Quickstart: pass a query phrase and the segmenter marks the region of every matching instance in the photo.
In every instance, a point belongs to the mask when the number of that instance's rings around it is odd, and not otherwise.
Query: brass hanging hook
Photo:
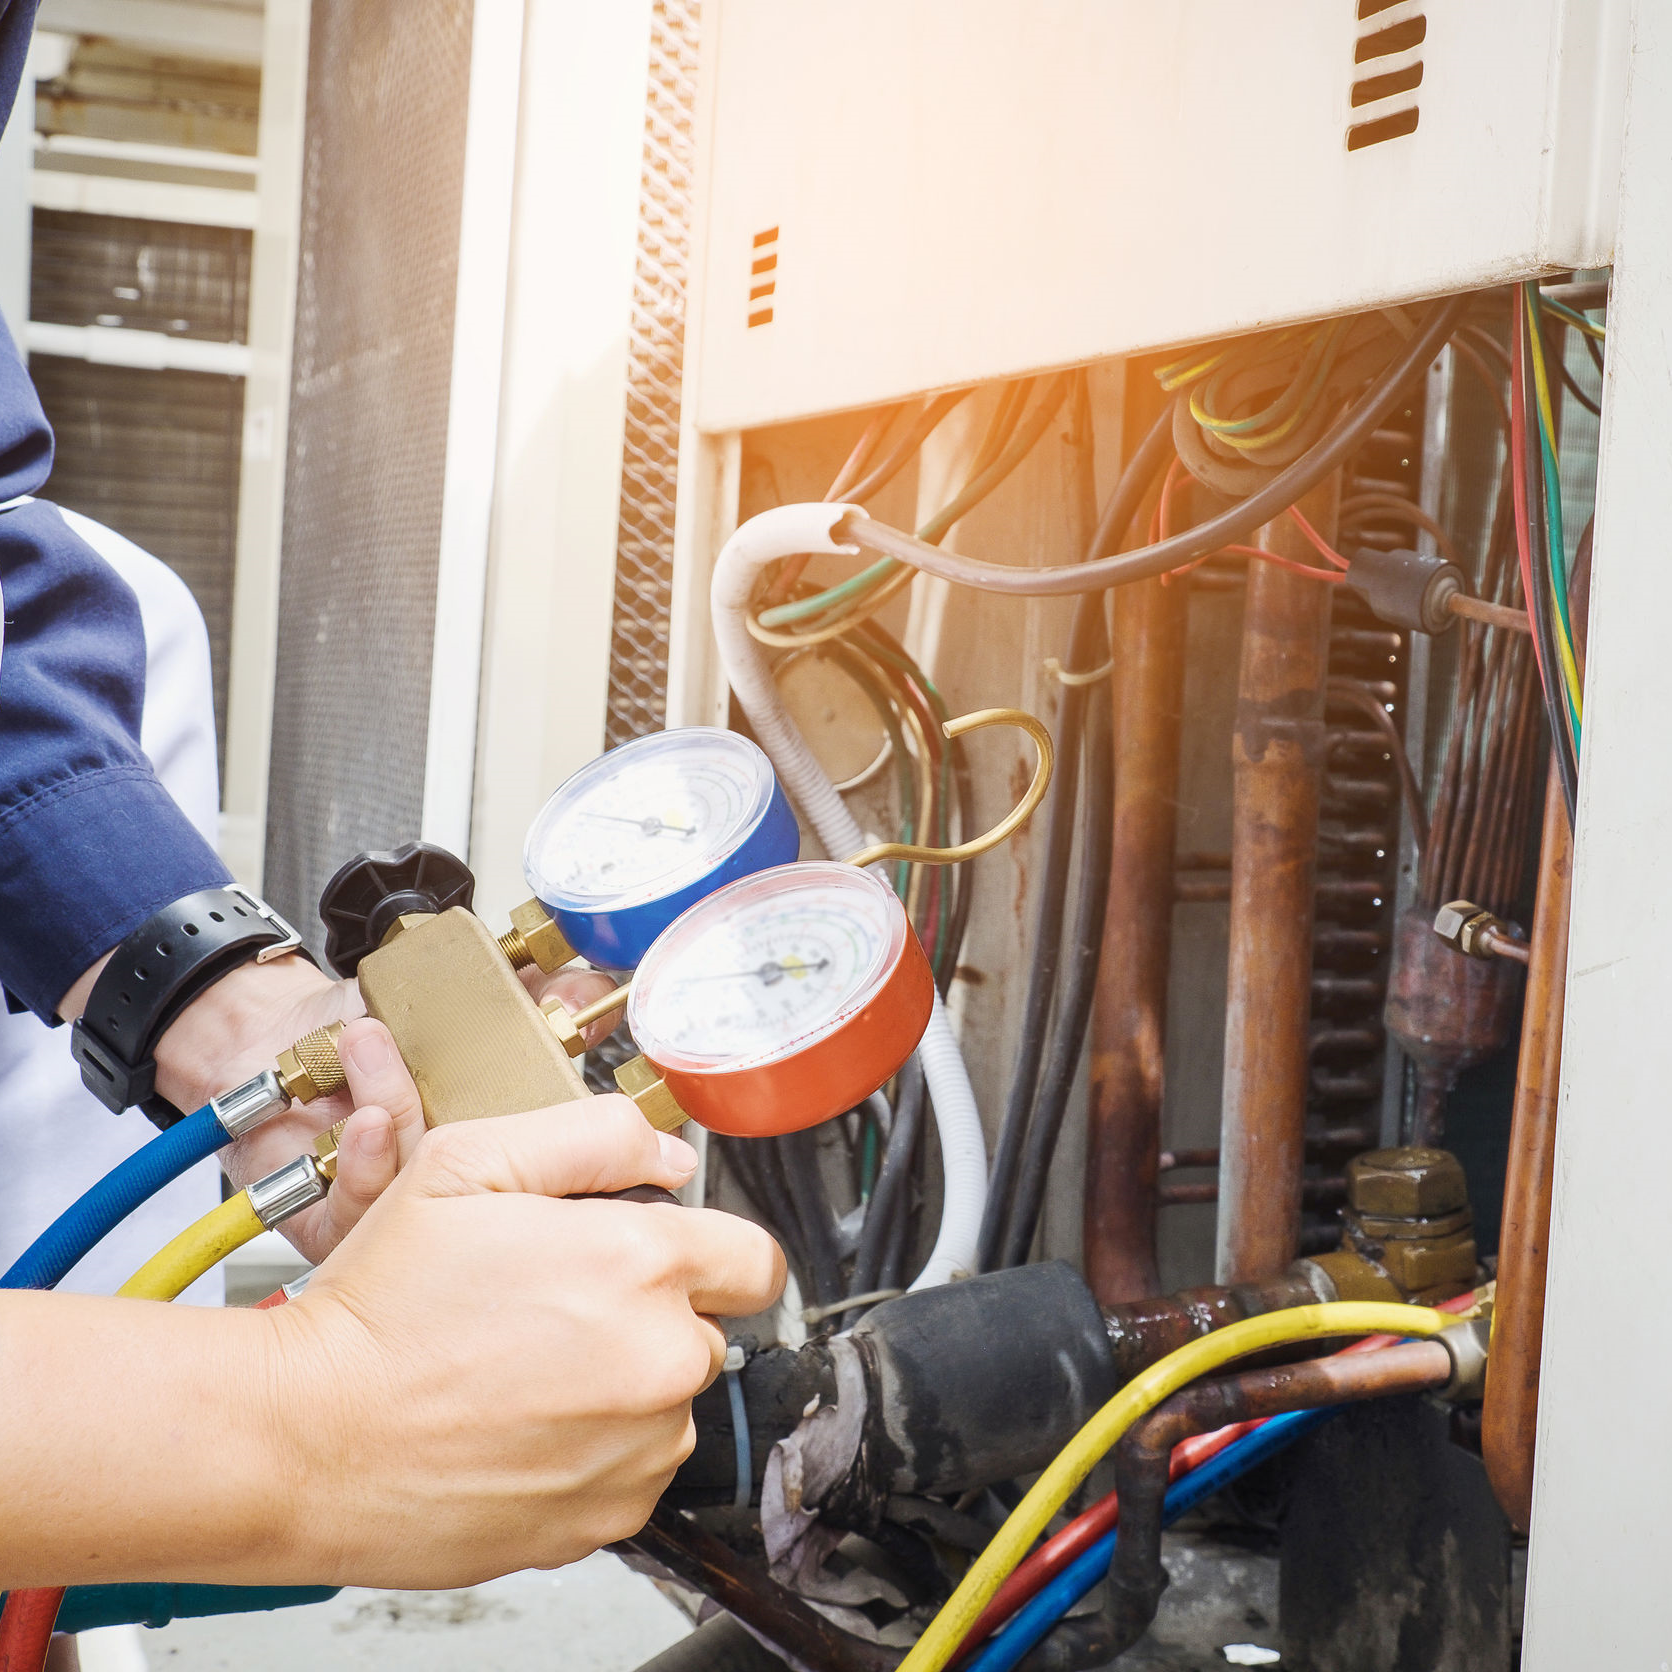
[[[1037,759],[1033,780],[1018,805],[987,833],[952,847],[941,848],[902,843],[884,843],[869,847],[852,856],[847,863],[864,868],[887,860],[940,865],[960,862],[980,855],[1004,841],[1025,823],[1046,795],[1054,767],[1054,748],[1049,731],[1039,719],[1017,708],[994,708],[977,711],[949,720],[941,727],[948,741],[974,730],[995,726],[1014,726],[1026,732],[1036,744]]]

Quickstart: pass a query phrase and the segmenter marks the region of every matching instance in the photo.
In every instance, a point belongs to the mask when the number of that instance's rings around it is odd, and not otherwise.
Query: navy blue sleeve
[[[161,785],[139,743],[146,647],[138,602],[128,585],[44,502],[31,502],[0,511],[0,608],[5,615],[0,651],[0,984],[46,1021],[82,971],[161,907],[187,894],[228,881],[226,868]],[[52,459],[52,435],[10,336],[0,324],[0,505],[34,491],[47,477]],[[0,50],[5,46],[6,13],[0,13]]]

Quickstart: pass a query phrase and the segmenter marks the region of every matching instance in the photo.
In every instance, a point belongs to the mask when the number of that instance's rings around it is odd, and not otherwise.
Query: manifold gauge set
[[[878,875],[844,863],[798,862],[798,824],[766,756],[751,740],[719,728],[693,727],[648,736],[618,747],[578,770],[552,794],[530,828],[523,857],[527,882],[577,954],[606,969],[633,970],[627,1023],[639,1050],[686,1116],[721,1134],[761,1136],[808,1128],[853,1108],[901,1068],[928,1026],[934,983],[926,955],[899,899]]]

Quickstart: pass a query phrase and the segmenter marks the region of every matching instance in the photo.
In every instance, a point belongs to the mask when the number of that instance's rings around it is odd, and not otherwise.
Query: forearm
[[[305,1547],[311,1517],[294,1514],[293,1501],[300,1456],[284,1412],[278,1334],[269,1315],[70,1295],[0,1294],[0,1430],[9,1438],[0,1455],[0,1587],[127,1581],[304,1581],[322,1560]]]

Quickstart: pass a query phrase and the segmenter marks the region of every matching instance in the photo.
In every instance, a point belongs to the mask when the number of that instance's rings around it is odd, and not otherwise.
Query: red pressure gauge
[[[778,866],[723,887],[686,911],[654,944],[639,966],[628,1005],[628,1024],[637,1045],[687,1115],[709,1129],[727,1135],[759,1137],[809,1128],[853,1108],[899,1070],[925,1033],[935,990],[928,960],[897,896],[879,877],[850,865],[818,862]]]

